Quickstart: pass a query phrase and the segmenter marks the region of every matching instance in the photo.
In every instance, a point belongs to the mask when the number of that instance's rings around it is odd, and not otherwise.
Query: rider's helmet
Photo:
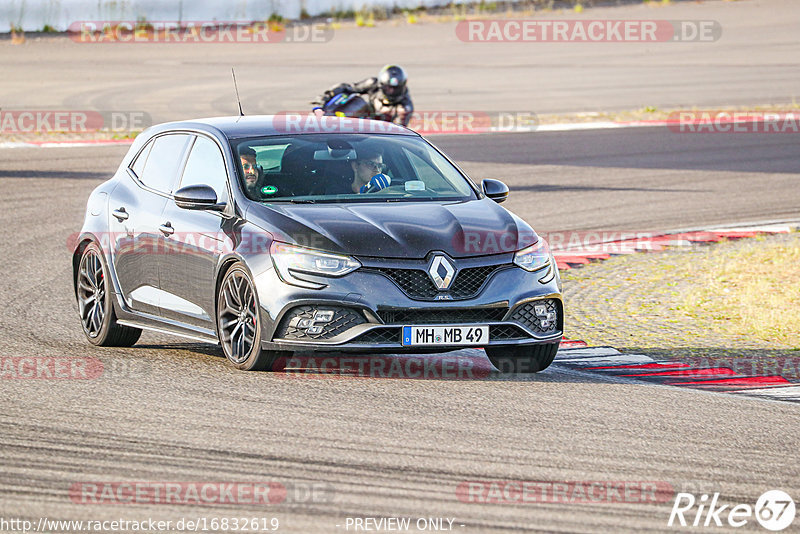
[[[405,94],[405,89],[407,81],[407,76],[405,72],[400,66],[394,65],[386,65],[381,70],[378,76],[378,81],[380,89],[384,96],[384,100],[391,104],[395,104],[399,102]]]

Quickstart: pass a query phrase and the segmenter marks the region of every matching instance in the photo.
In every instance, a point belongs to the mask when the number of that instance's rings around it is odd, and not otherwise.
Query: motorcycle
[[[323,115],[330,116],[361,118],[371,118],[373,114],[372,109],[369,103],[357,93],[340,92],[334,95],[324,103],[321,107],[316,107],[321,111]]]

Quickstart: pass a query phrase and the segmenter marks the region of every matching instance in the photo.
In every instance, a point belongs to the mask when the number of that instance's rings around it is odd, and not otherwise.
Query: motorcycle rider
[[[391,64],[383,67],[377,77],[372,77],[353,84],[343,83],[332,87],[319,96],[312,103],[317,105],[312,110],[319,115],[323,114],[323,106],[332,98],[341,93],[364,95],[371,108],[371,118],[396,123],[406,127],[411,119],[414,108],[407,86],[407,74],[400,66]]]

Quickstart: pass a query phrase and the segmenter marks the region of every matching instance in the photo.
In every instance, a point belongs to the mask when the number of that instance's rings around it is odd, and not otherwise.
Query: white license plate
[[[489,326],[440,326],[403,326],[403,346],[426,345],[474,345],[488,343]]]

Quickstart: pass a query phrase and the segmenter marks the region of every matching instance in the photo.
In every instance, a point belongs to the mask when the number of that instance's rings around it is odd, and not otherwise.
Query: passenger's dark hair
[[[252,157],[254,160],[257,156],[257,155],[254,149],[248,146],[246,146],[239,149],[239,153],[240,157]]]

